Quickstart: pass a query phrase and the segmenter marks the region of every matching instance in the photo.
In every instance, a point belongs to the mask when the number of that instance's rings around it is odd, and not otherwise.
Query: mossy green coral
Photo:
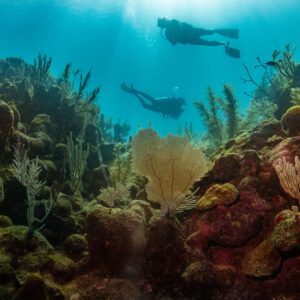
[[[287,111],[282,117],[281,121],[284,128],[287,132],[288,132],[289,136],[299,136],[300,134],[300,107],[299,105],[289,108]]]
[[[0,176],[0,203],[4,200],[5,196],[4,191],[4,186],[2,178]]]
[[[278,222],[275,226],[271,236],[271,240],[273,245],[279,250],[284,252],[293,250],[294,249],[300,249],[300,231],[299,227],[300,219],[300,213],[289,210],[284,210],[278,214],[275,218]]]
[[[64,244],[64,248],[67,253],[67,254],[76,256],[81,254],[85,251],[87,250],[87,242],[86,238],[82,235],[78,234],[72,234],[65,240]]]
[[[3,215],[0,215],[0,227],[5,227],[12,226],[13,224],[12,220],[7,216]]]

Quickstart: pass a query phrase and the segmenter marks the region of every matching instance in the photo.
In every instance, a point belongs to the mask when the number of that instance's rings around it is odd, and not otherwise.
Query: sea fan
[[[207,172],[207,165],[203,153],[198,149],[194,148],[187,138],[183,137],[170,135],[164,139],[160,138],[154,130],[149,129],[140,130],[136,137],[132,140],[133,157],[133,167],[136,172],[147,177],[148,181],[146,188],[149,200],[160,203],[163,214],[168,215],[172,213],[185,202],[186,196],[190,193],[190,189],[195,181],[200,179]]]

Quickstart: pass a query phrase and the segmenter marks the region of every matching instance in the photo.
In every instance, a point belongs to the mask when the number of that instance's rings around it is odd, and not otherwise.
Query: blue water
[[[231,83],[240,102],[241,111],[245,110],[250,100],[244,93],[253,90],[254,86],[242,84],[241,77],[245,77],[244,62],[253,72],[257,79],[261,76],[253,70],[258,55],[263,61],[271,60],[272,51],[276,48],[282,50],[287,43],[300,47],[300,0],[181,0],[109,0],[62,0],[58,1],[34,0],[0,0],[0,57],[19,56],[32,63],[38,52],[45,53],[53,58],[52,72],[57,75],[61,74],[65,64],[71,62],[74,68],[79,68],[84,72],[92,68],[92,80],[91,87],[101,84],[102,90],[98,103],[102,112],[114,120],[128,121],[132,127],[132,134],[140,127],[146,127],[151,123],[154,128],[164,135],[170,132],[176,133],[179,126],[183,126],[185,122],[193,122],[195,130],[200,133],[204,130],[193,104],[194,100],[206,100],[206,88],[209,84],[218,94],[222,94],[222,84]],[[179,45],[173,46],[163,39],[155,22],[159,16],[166,16],[190,23],[196,26],[211,28],[239,28],[241,38],[232,41],[231,45],[241,50],[241,59],[233,59],[225,55],[222,47],[210,47]],[[119,86],[123,81],[147,92],[155,97],[160,97],[172,95],[174,87],[178,87],[178,93],[187,100],[186,110],[178,120],[163,119],[161,115],[143,109],[136,99],[122,92]],[[219,41],[225,41],[221,36],[215,36]],[[300,54],[300,49],[296,54],[297,59]]]

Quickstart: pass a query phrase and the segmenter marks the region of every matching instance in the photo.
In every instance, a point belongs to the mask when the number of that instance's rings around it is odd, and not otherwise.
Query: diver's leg
[[[195,31],[198,35],[209,35],[218,34],[227,37],[235,39],[238,39],[239,37],[239,30],[237,29],[210,29],[196,28]]]
[[[136,90],[135,90],[137,93],[139,95],[150,101],[152,104],[156,102],[156,100],[148,94],[144,92]]]
[[[136,96],[144,108],[145,108],[152,111],[156,111],[153,106],[145,102],[145,100],[140,96],[138,95],[140,94],[136,94]]]
[[[195,29],[195,33],[197,33],[197,35],[212,35],[217,32],[215,31],[217,30],[212,29],[196,28]]]
[[[188,43],[196,45],[213,46],[224,46],[227,44],[223,42],[214,41],[210,41],[199,38],[197,38],[192,40]]]
[[[215,30],[215,32],[216,33],[223,36],[235,39],[238,39],[239,35],[239,30],[237,29],[219,29]]]

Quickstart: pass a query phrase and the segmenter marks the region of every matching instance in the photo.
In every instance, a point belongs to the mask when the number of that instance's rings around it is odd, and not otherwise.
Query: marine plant
[[[134,171],[148,179],[146,190],[149,200],[160,204],[162,213],[166,216],[173,215],[178,209],[180,210],[182,205],[186,205],[191,202],[193,197],[190,197],[190,189],[195,181],[200,179],[206,173],[207,169],[206,159],[201,151],[193,146],[186,137],[169,135],[165,138],[160,138],[154,130],[147,128],[139,131],[132,141],[132,159]]]
[[[52,58],[47,56],[45,53],[42,57],[42,55],[43,54],[39,53],[37,58],[34,59],[34,62],[31,73],[31,79],[34,86],[36,87],[46,82],[49,76],[49,72],[52,62]]]
[[[275,114],[279,119],[285,111],[290,107],[289,96],[294,97],[291,91],[299,86],[299,82],[298,77],[299,77],[298,66],[294,58],[295,47],[291,47],[288,43],[281,55],[279,50],[275,49],[273,52],[271,61],[263,62],[257,57],[258,64],[254,68],[258,68],[263,70],[262,78],[260,83],[255,79],[246,65],[244,65],[247,74],[247,78],[241,78],[244,83],[250,83],[255,86],[255,90],[250,93],[251,94],[245,92],[245,94],[251,96],[253,100],[267,100],[276,104],[278,109]]]
[[[285,50],[281,58],[279,57],[280,53],[277,49],[274,50],[272,56],[275,66],[276,69],[279,73],[281,75],[289,80],[293,80],[295,75],[296,68],[296,64],[294,60],[294,54],[296,47],[291,47],[290,43],[285,46]]]
[[[237,101],[233,93],[232,89],[229,84],[224,84],[224,89],[225,99],[217,98],[211,87],[208,87],[208,93],[209,109],[200,101],[195,101],[195,106],[203,120],[207,130],[208,135],[211,141],[212,147],[215,148],[221,146],[223,143],[232,138],[235,137],[238,132],[239,128],[239,118],[237,108]],[[221,118],[219,113],[220,109],[225,117],[225,121]]]
[[[295,105],[300,105],[300,88],[298,87],[296,88],[292,88],[291,91],[290,95],[291,99],[291,102]]]
[[[211,87],[208,87],[207,90],[208,99],[209,103],[209,109],[207,109],[205,105],[202,102],[198,101],[195,102],[196,109],[197,109],[204,122],[204,123],[207,128],[208,135],[211,137],[211,140],[214,147],[218,147],[218,146],[222,145],[224,137],[223,134],[223,124],[218,114],[219,107],[217,102],[218,102],[214,92],[213,91]]]
[[[16,178],[26,189],[26,194],[27,216],[28,230],[27,237],[30,238],[32,237],[35,231],[40,231],[45,227],[45,223],[51,212],[55,202],[51,196],[50,200],[46,201],[41,201],[37,202],[36,197],[39,193],[45,184],[45,182],[38,180],[41,172],[41,168],[38,157],[31,161],[28,156],[27,152],[24,148],[24,144],[18,143],[15,147],[14,158],[11,167],[12,171]],[[42,203],[45,211],[44,215],[40,220],[35,214],[35,209],[38,203]]]
[[[196,139],[197,135],[193,127],[193,123],[191,122],[189,123],[185,123],[184,130],[184,136],[186,136],[190,141],[194,141]]]
[[[115,206],[117,203],[120,204],[128,204],[131,198],[130,196],[130,192],[129,187],[120,183],[118,183],[114,186],[110,186],[103,188],[100,189],[100,195],[96,199],[102,202],[103,202],[111,208]]]
[[[93,89],[91,93],[87,96],[86,101],[89,104],[93,103],[97,98],[101,90],[101,88],[99,87],[95,87],[97,88]]]
[[[66,101],[69,106],[72,106],[79,103],[81,99],[82,101],[81,105],[85,104],[88,105],[93,103],[97,98],[101,90],[100,86],[95,88],[89,93],[85,93],[89,84],[92,74],[90,69],[85,75],[79,70],[73,71],[73,79],[71,79],[71,63],[67,63],[62,74],[58,80],[58,82],[62,90],[63,100]],[[75,91],[75,84],[78,80],[78,87]],[[79,76],[79,81],[78,79]]]
[[[278,77],[276,81],[275,79],[276,72],[274,70],[275,62],[272,61],[267,64],[263,63],[259,57],[256,58],[258,64],[253,68],[257,69],[259,68],[263,70],[263,74],[259,83],[256,79],[255,80],[249,69],[245,64],[243,65],[246,72],[247,76],[246,78],[241,78],[244,83],[251,83],[257,88],[249,94],[249,93],[244,92],[245,94],[254,98],[255,99],[265,98],[272,99],[276,97],[280,92],[282,84]]]
[[[265,97],[260,99],[253,98],[244,116],[238,112],[238,101],[235,97],[232,89],[230,85],[224,83],[224,87],[223,91],[225,96],[224,100],[220,97],[216,97],[212,89],[208,86],[208,95],[209,109],[200,101],[195,102],[195,105],[202,118],[207,129],[207,135],[202,138],[202,140],[208,142],[208,148],[213,149],[218,148],[229,140],[236,137],[242,130],[249,131],[266,119],[274,118],[275,113],[277,110],[277,105],[269,100]]]
[[[89,154],[89,144],[87,144],[87,146],[86,150],[83,149],[83,145],[82,141],[80,141],[76,144],[75,145],[73,139],[72,135],[72,131],[67,139],[67,162],[69,170],[70,184],[70,186],[72,193],[75,193],[80,187],[82,180],[83,175],[86,167],[86,164],[87,158]]]
[[[220,100],[221,106],[225,114],[227,119],[226,121],[226,125],[227,139],[231,139],[236,136],[237,132],[238,134],[239,118],[237,108],[237,101],[233,93],[233,91],[230,85],[228,84],[224,84],[224,89],[225,99],[224,101],[221,97]]]
[[[300,203],[300,161],[298,157],[299,156],[295,156],[294,163],[295,161],[294,165],[291,163],[287,161],[285,157],[278,159],[273,165],[276,171],[280,181],[280,183],[285,192],[286,192],[294,198],[298,200],[298,203]]]
[[[117,143],[114,147],[114,156],[115,158],[112,164],[109,168],[109,172],[110,184],[114,186],[116,186],[118,183],[127,186],[131,186],[136,184],[136,175],[133,171],[131,161],[131,155],[132,157],[130,150],[126,149],[126,145],[125,144]]]
[[[244,117],[242,118],[241,119],[240,129],[243,130],[251,130],[265,120],[275,118],[275,113],[277,110],[277,105],[270,101],[265,98],[261,98],[263,99],[252,99]]]
[[[75,102],[79,100],[83,95],[83,94],[87,87],[90,79],[91,77],[91,70],[89,70],[84,77],[82,73],[80,73],[80,77],[78,89],[75,99]]]
[[[62,75],[62,81],[67,82],[69,81],[71,70],[71,63],[67,63],[65,66],[64,71]]]
[[[67,105],[68,103],[70,106],[70,101],[72,93],[72,87],[70,81],[71,67],[71,63],[67,63],[65,66],[64,70],[59,79],[58,80],[58,85],[60,86],[61,90],[61,101],[67,101]]]
[[[113,127],[114,135],[114,142],[118,143],[122,143],[125,141],[126,135],[127,137],[129,133],[131,128],[128,122],[124,121],[126,122],[121,123],[120,117],[117,122],[117,123],[114,124],[114,129]]]
[[[108,142],[112,142],[113,140],[113,136],[111,132],[113,127],[113,123],[111,118],[109,117],[105,117],[104,114],[101,114],[100,116],[99,125],[103,139],[104,141]]]
[[[102,114],[101,113],[100,118],[99,125],[103,138],[104,141],[110,143],[121,143],[125,142],[125,140],[129,133],[131,128],[128,122],[121,122],[120,117],[117,122],[118,123],[113,123],[112,119],[110,117],[106,117]]]
[[[177,134],[184,137],[188,139],[193,146],[201,150],[205,155],[209,156],[211,148],[211,142],[208,137],[209,136],[198,132],[194,129],[193,124],[192,122],[186,122],[183,127],[182,129],[179,125],[177,132]]]
[[[126,145],[121,143],[117,143],[114,148],[114,155],[115,159],[109,168],[109,186],[105,188],[100,188],[100,194],[97,198],[101,201],[105,202],[108,206],[113,207],[117,202],[121,202],[126,205],[130,200],[130,191],[132,187],[136,186],[137,177],[132,168],[131,157],[131,152],[127,149]]]

